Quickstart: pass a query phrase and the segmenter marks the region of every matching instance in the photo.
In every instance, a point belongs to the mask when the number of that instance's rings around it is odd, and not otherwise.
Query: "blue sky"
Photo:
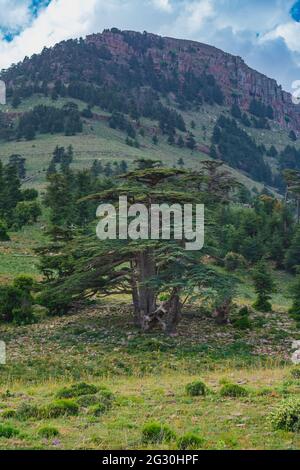
[[[79,37],[114,26],[124,29],[145,30],[168,36],[198,40],[213,45],[231,53],[241,56],[251,66],[277,80],[285,89],[290,90],[292,82],[300,79],[300,1],[290,0],[109,0],[0,0],[0,68],[4,68],[28,56],[41,51],[44,46],[51,46],[64,39]]]

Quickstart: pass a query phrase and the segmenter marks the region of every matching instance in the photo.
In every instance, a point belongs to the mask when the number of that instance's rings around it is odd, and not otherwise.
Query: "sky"
[[[0,68],[6,68],[28,56],[41,52],[44,46],[49,47],[62,40],[81,37],[113,27],[157,33],[166,36],[195,40],[216,46],[223,50],[242,57],[248,65],[276,80],[287,90],[291,90],[293,81],[300,80],[300,1],[290,0],[0,0]]]

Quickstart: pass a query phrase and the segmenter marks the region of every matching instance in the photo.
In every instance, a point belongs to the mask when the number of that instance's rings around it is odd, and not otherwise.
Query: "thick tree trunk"
[[[174,288],[167,306],[166,319],[166,328],[165,330],[167,334],[172,335],[176,334],[177,326],[179,323],[182,317],[181,313],[182,307],[182,305],[180,299],[180,289],[178,288]]]
[[[153,254],[149,249],[138,254],[136,260],[136,288],[133,294],[134,298],[134,302],[138,307],[136,314],[136,318],[137,322],[142,329],[144,331],[148,330],[151,320],[151,318],[156,309],[156,298],[155,291],[152,287],[148,285],[150,279],[156,275],[155,262]]]

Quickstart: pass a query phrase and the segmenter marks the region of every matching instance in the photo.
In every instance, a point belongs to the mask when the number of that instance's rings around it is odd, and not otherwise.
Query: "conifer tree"
[[[270,293],[274,292],[275,286],[273,279],[269,270],[265,262],[261,260],[256,266],[253,271],[252,275],[254,283],[255,290],[258,296],[256,301],[253,306],[256,310],[264,312],[272,312],[272,306],[270,302]]]

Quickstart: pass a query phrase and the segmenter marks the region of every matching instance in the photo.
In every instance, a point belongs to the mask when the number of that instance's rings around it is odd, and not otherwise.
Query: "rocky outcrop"
[[[162,74],[168,74],[176,72],[181,80],[184,80],[185,73],[191,71],[199,78],[204,72],[213,74],[225,95],[225,102],[229,106],[236,101],[242,109],[247,110],[252,99],[262,100],[265,104],[273,106],[275,118],[282,127],[293,129],[300,133],[300,107],[293,104],[291,95],[283,90],[276,81],[250,68],[241,57],[231,55],[211,46],[193,41],[175,39],[171,38],[164,38],[151,34],[131,32],[104,31],[104,33],[91,35],[86,38],[87,44],[95,44],[97,48],[106,47],[111,52],[113,59],[119,63],[127,63],[134,56],[137,60],[142,61],[146,54],[151,54],[157,71]],[[139,47],[144,41],[145,47]]]

